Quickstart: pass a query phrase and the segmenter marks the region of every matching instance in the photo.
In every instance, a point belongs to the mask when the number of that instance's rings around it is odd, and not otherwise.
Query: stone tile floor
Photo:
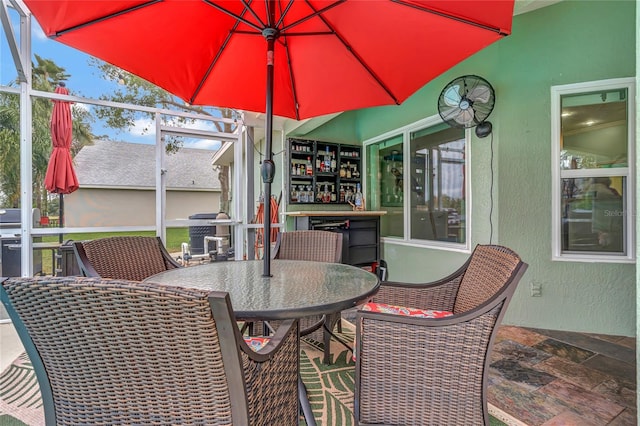
[[[637,425],[636,398],[636,338],[577,333],[505,326],[501,326],[495,343],[490,372],[488,402],[529,426],[566,426]]]

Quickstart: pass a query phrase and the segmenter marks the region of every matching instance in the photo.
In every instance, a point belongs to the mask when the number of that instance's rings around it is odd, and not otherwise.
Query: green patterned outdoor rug
[[[25,425],[34,426],[44,425],[44,415],[40,393],[36,377],[29,358],[23,352],[0,376],[0,426],[21,426]]]
[[[354,365],[351,352],[338,342],[332,341],[331,346],[333,363],[329,365],[322,364],[323,352],[321,343],[304,338],[301,344],[301,356],[300,361],[301,375],[307,389],[313,412],[319,426],[350,426],[354,424],[352,412],[353,407]],[[44,418],[38,383],[29,359],[23,352],[0,376],[0,426],[37,426],[44,425]],[[344,321],[340,337],[347,342],[353,342],[354,328],[351,323]],[[491,425],[496,426],[508,424],[520,425],[523,423],[513,423],[506,419],[504,423],[491,416]],[[491,414],[500,417],[500,412],[490,406]],[[306,424],[301,420],[300,425]]]
[[[353,425],[353,404],[354,372],[355,363],[352,359],[352,353],[333,339],[331,343],[332,365],[326,365],[322,362],[323,358],[323,345],[311,339],[303,338],[301,344],[300,373],[307,390],[312,409],[318,425]],[[343,321],[342,333],[338,336],[346,342],[353,342],[354,336],[354,326],[350,323]],[[301,425],[306,424],[302,420]]]

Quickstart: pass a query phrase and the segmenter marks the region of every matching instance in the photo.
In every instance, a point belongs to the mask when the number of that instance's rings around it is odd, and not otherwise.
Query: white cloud
[[[147,118],[142,118],[135,120],[133,127],[129,129],[129,133],[134,136],[155,137],[156,132],[155,121]]]
[[[221,142],[219,141],[203,139],[198,140],[185,142],[185,147],[191,148],[202,149],[217,150],[221,147]]]
[[[48,39],[44,32],[37,21],[36,20],[32,20],[32,33],[37,39],[42,40],[48,40]]]
[[[156,134],[155,121],[147,118],[142,118],[135,121],[134,125],[128,132],[133,136],[138,137],[142,137],[146,139],[155,139]],[[222,142],[215,140],[196,137],[192,138],[182,137],[183,146],[189,148],[216,150],[220,148]],[[189,124],[188,128],[196,130],[217,132],[213,124],[201,121]],[[177,127],[186,127],[188,126],[177,125],[177,122],[168,123]]]
[[[72,115],[74,111],[74,110],[78,109],[79,110],[89,113],[91,109],[90,105],[82,103],[74,103],[72,107]]]

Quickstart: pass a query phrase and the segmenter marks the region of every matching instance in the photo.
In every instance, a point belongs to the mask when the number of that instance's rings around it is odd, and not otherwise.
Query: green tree
[[[89,63],[100,70],[105,80],[119,83],[119,88],[99,98],[105,100],[178,111],[185,111],[214,117],[235,118],[237,113],[232,109],[189,105],[163,89],[139,77],[98,59],[92,58]],[[126,130],[132,129],[141,116],[146,116],[151,119],[156,119],[153,114],[119,108],[95,107],[95,113],[98,118],[104,120],[108,127],[115,129]],[[221,188],[221,193],[219,211],[229,212],[229,166],[212,166],[212,173],[217,173]],[[167,152],[176,152],[182,145],[182,140],[177,137],[170,137],[165,141]],[[227,123],[214,122],[217,132],[231,133],[235,130],[234,125]],[[188,127],[192,120],[180,117],[172,118],[172,125]]]
[[[0,94],[0,188],[2,205],[8,207],[19,207],[20,203],[20,99],[18,95],[4,92]],[[48,194],[44,186],[44,179],[52,147],[50,132],[50,120],[53,104],[49,99],[39,98],[34,98],[32,104],[32,118],[33,206],[48,214]],[[52,92],[60,82],[69,78],[64,68],[57,66],[53,60],[43,58],[36,54],[32,72],[32,87],[37,90]],[[88,123],[90,119],[86,111],[74,107],[73,138],[72,152],[77,152],[82,145],[91,143],[92,137]],[[18,82],[12,84],[17,87]]]

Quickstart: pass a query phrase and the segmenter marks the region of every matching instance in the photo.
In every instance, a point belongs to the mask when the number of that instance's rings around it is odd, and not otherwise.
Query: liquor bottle
[[[316,156],[315,166],[317,171],[321,171],[321,161],[319,156]]]
[[[339,174],[342,178],[346,177],[346,169],[344,164],[341,164]]]
[[[340,185],[340,189],[339,200],[342,204],[343,203],[345,202],[345,193],[344,186],[342,185]]]
[[[296,165],[294,164],[292,164],[291,175],[294,176],[298,174],[298,169]]]
[[[328,184],[325,184],[324,188],[324,192],[322,202],[325,203],[329,203],[331,200],[331,195],[328,189]]]
[[[337,198],[335,190],[335,186],[333,183],[331,186],[331,194],[330,196],[331,202],[335,202]]]
[[[350,179],[352,178],[352,174],[350,162],[347,162],[346,174],[346,178]]]
[[[360,187],[360,183],[357,183],[356,186],[355,200],[354,203],[357,209],[358,208],[362,208],[363,206],[363,195],[361,192]]]
[[[345,199],[346,202],[351,202],[353,197],[353,193],[351,189],[351,186],[347,186],[346,188]]]
[[[330,160],[331,168],[331,172],[334,173],[336,172],[337,163],[336,160],[335,151],[332,151],[331,154],[331,162]]]
[[[329,172],[331,167],[331,159],[328,146],[325,147],[324,164],[324,170],[325,172]]]
[[[311,157],[307,157],[306,174],[307,175],[313,175],[313,171],[311,161]]]
[[[307,188],[308,195],[308,199],[307,202],[312,203],[314,200],[314,193],[311,185],[308,185]]]

